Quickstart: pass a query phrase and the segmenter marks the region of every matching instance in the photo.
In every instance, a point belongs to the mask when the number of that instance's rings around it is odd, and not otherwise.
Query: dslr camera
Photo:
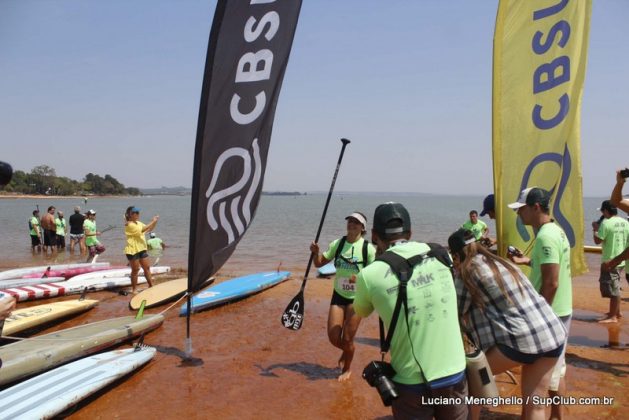
[[[391,406],[393,400],[399,396],[394,384],[391,379],[395,375],[395,371],[391,365],[383,361],[371,361],[364,369],[362,375],[369,385],[376,388],[383,402],[384,406]]]
[[[628,178],[629,176],[629,168],[626,168],[620,171],[620,175],[624,178]]]

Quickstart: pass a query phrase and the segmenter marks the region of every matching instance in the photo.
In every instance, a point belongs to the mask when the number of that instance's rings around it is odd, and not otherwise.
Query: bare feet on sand
[[[344,372],[337,378],[338,382],[343,382],[349,380],[351,376],[351,370],[350,372],[349,370]]]
[[[615,317],[608,317],[598,320],[598,323],[604,324],[609,323],[617,323],[618,321],[617,317],[613,316]]]

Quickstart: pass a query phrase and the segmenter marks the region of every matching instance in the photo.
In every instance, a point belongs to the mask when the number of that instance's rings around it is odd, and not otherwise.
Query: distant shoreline
[[[56,195],[32,194],[18,194],[8,193],[6,194],[0,193],[0,199],[74,199],[74,200],[78,199],[82,200],[96,198],[116,198],[135,197],[137,196],[123,195],[95,195],[91,196],[75,195],[64,196]]]

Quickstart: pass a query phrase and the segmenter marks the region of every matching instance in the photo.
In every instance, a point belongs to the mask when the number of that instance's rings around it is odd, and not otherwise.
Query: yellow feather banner
[[[582,176],[580,150],[580,111],[586,67],[591,7],[591,0],[548,0],[540,1],[500,0],[494,36],[493,88],[493,152],[496,222],[500,254],[504,256],[508,245],[513,245],[523,250],[530,249],[534,236],[530,228],[523,225],[515,212],[506,207],[507,203],[515,202],[522,189],[535,186],[552,192],[551,215],[565,232],[570,242],[572,275],[577,275],[587,271],[583,253],[583,231]]]

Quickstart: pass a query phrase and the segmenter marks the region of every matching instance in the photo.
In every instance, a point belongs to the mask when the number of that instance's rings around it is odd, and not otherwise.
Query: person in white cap
[[[375,248],[363,238],[366,231],[366,218],[363,213],[356,211],[345,218],[347,222],[347,235],[330,243],[328,249],[322,255],[318,244],[314,242],[310,245],[310,250],[314,256],[313,261],[316,267],[320,267],[333,260],[336,268],[336,276],[334,284],[334,289],[330,305],[327,329],[329,339],[332,344],[343,351],[338,363],[342,370],[339,381],[348,380],[351,374],[350,368],[354,353],[354,345],[353,340],[361,319],[354,313],[353,304],[355,292],[355,282],[357,274],[366,266],[375,260]]]
[[[510,255],[510,259],[517,264],[531,265],[531,272],[529,278],[534,287],[546,300],[563,323],[568,333],[572,314],[572,282],[570,268],[570,244],[563,229],[550,217],[550,193],[542,188],[532,187],[521,191],[517,202],[509,204],[508,207],[516,211],[523,223],[532,227],[536,233],[535,242],[530,257]],[[565,355],[568,334],[567,333],[563,351],[553,371],[549,387],[549,393],[550,397],[565,396]],[[554,399],[551,408],[551,418],[562,418],[562,406],[559,399]]]

